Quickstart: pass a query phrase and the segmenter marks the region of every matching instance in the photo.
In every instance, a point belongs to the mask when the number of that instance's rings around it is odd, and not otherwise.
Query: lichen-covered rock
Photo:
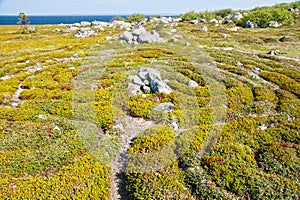
[[[174,110],[174,104],[170,102],[164,102],[166,103],[162,103],[158,105],[153,109],[155,110],[159,110],[167,113],[175,111]]]

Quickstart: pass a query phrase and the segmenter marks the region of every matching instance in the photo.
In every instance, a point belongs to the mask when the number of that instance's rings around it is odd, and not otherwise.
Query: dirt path
[[[120,146],[119,155],[115,158],[113,162],[112,167],[110,174],[111,193],[110,198],[111,200],[124,199],[128,199],[128,193],[125,188],[126,184],[126,178],[125,174],[126,166],[126,157],[127,151],[131,146],[134,139],[138,134],[148,129],[156,123],[153,121],[147,121],[141,118],[135,118],[128,116],[118,118],[120,119],[116,120],[116,124],[123,126],[124,133],[119,136],[120,140]]]

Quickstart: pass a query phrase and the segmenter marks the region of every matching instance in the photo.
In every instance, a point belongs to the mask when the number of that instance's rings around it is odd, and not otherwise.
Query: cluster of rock
[[[291,12],[299,12],[299,8],[295,7],[297,8],[289,8],[288,11]]]
[[[126,22],[122,20],[113,20],[112,22],[108,22],[98,21],[95,20],[91,22],[85,21],[83,21],[79,23],[70,24],[64,31],[57,28],[53,31],[56,32],[76,32],[75,35],[77,37],[86,37],[92,35],[93,35],[98,31],[103,31],[107,29],[108,28],[113,28],[111,29],[119,28],[120,30],[124,30],[129,31],[136,28],[133,28],[138,25],[145,25],[148,21],[153,24],[162,24],[166,26],[178,26],[178,22],[182,21],[182,18],[162,17],[158,18],[154,17],[149,20],[146,17],[145,20],[141,22],[131,22],[133,23]],[[90,30],[85,29],[89,26]],[[60,26],[65,26],[64,24],[60,24]]]
[[[150,32],[147,31],[143,26],[139,25],[137,26],[135,26],[133,30],[130,32],[126,31],[122,34],[119,37],[120,40],[124,42],[126,42],[130,44],[149,43],[164,43],[168,41],[160,37],[159,33],[153,30]]]
[[[245,24],[245,28],[257,28],[258,26],[257,24],[251,21],[247,21]],[[275,21],[271,21],[268,25],[269,27],[276,28],[280,27],[283,25],[279,22]]]
[[[79,37],[83,38],[88,37],[93,35],[97,35],[95,31],[88,27],[84,28],[80,28],[74,35],[75,37]]]
[[[127,77],[133,82],[127,85],[127,88],[133,89],[135,89],[131,91],[130,90],[129,95],[134,95],[153,92],[170,94],[173,90],[167,85],[167,81],[163,80],[162,80],[160,72],[156,69],[145,67],[140,67],[138,71],[138,75],[131,76]]]
[[[178,26],[178,22],[181,22],[182,20],[182,18],[178,18],[166,17],[162,17],[156,18],[158,17],[154,17],[150,19],[149,22],[153,24],[162,24],[166,26],[172,26],[170,27],[177,26]]]
[[[243,18],[243,14],[239,12],[235,12],[235,13],[230,14],[225,17],[226,20],[241,20]]]

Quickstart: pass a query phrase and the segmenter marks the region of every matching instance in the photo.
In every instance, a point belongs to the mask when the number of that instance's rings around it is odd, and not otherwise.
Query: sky
[[[0,15],[18,15],[19,12],[24,12],[28,15],[94,15],[117,14],[119,15],[124,14],[140,13],[147,14],[182,14],[192,10],[199,11],[209,10],[212,11],[224,8],[241,9],[250,9],[258,6],[273,5],[279,3],[288,3],[296,1],[294,0],[0,0]]]

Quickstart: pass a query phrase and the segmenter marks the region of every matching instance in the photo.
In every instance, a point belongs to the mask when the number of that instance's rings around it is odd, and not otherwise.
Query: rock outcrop
[[[170,94],[173,90],[167,85],[166,81],[162,80],[160,72],[156,69],[145,67],[141,67],[138,72],[138,75],[128,77],[132,82],[127,85],[127,88],[133,89],[135,89],[131,91],[130,90],[129,95],[135,95],[143,93],[148,93],[153,92]]]
[[[82,28],[78,30],[80,31],[77,31],[74,35],[75,37],[79,37],[83,38],[88,37],[92,35],[96,35],[96,32],[94,30],[90,30],[92,29],[88,27],[86,28]]]
[[[125,31],[124,33],[119,36],[120,40],[123,41],[124,41],[130,44],[149,43],[164,43],[168,41],[160,37],[159,33],[158,33],[155,31],[147,32],[147,31],[143,26],[139,25],[132,30],[132,32]]]

